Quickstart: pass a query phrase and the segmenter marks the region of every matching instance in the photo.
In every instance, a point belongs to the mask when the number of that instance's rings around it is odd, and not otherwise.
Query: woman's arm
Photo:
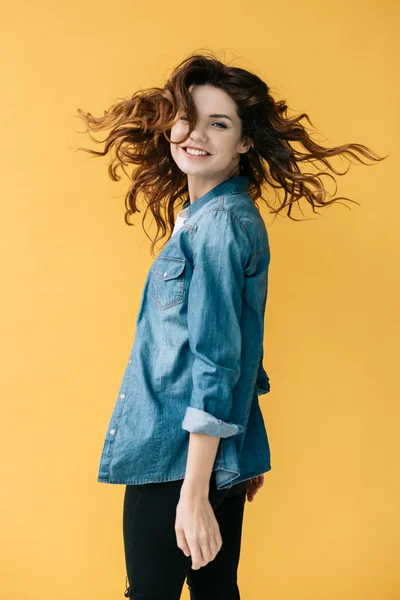
[[[181,489],[181,498],[183,495],[192,496],[199,496],[208,498],[210,479],[219,444],[221,438],[204,434],[190,433],[188,454],[185,477]]]
[[[222,547],[222,537],[216,517],[208,496],[209,490],[209,482],[220,439],[219,437],[191,432],[190,434],[186,474],[181,488],[179,501],[176,510],[175,528],[177,545],[187,557],[191,556],[191,569],[198,569],[213,560]]]

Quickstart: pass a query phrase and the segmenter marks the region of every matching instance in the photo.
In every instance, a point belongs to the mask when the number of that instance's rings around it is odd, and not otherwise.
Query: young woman
[[[358,143],[326,149],[312,140],[299,118],[288,118],[286,102],[274,100],[266,83],[251,72],[224,64],[211,53],[191,55],[176,68],[164,87],[137,92],[131,99],[118,102],[100,119],[78,111],[92,130],[111,129],[103,152],[88,151],[102,157],[114,146],[117,155],[109,169],[112,179],[117,181],[117,165],[136,165],[127,197],[127,215],[139,212],[136,199],[141,192],[148,207],[162,233],[172,233],[147,274],[136,324],[135,338],[106,434],[97,481],[125,485],[123,528],[127,576],[126,598],[178,600],[186,578],[192,600],[239,600],[237,580],[245,499],[252,501],[271,467],[269,443],[257,396],[270,392],[269,378],[263,366],[263,345],[270,248],[267,230],[256,204],[264,185],[285,190],[284,202],[273,213],[288,207],[289,218],[292,204],[303,197],[314,207],[332,203],[318,174],[302,174],[299,167],[303,163],[319,161],[336,173],[327,157],[343,154],[358,158],[357,153],[374,160],[383,160]],[[290,142],[298,142],[305,150],[295,149]]]

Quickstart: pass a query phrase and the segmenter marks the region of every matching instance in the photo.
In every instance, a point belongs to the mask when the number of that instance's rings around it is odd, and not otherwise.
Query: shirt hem
[[[138,485],[150,483],[156,483],[169,482],[183,480],[185,476],[185,473],[169,478],[164,477],[160,478],[142,479],[130,479],[116,480],[109,477],[98,477],[96,482],[102,483],[126,485]],[[240,483],[267,472],[271,470],[271,464],[259,470],[234,478],[234,485]],[[216,489],[226,489],[230,482],[228,482],[221,488]],[[212,470],[214,472],[222,468],[219,466]]]

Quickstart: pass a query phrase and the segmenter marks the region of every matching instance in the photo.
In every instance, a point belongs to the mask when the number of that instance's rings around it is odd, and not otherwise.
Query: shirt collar
[[[190,203],[190,199],[184,203],[182,210],[188,207],[186,213],[186,218],[190,218],[192,216],[208,202],[214,198],[222,195],[239,192],[243,192],[245,193],[249,191],[249,180],[247,176],[243,175],[236,175],[218,184],[205,194],[192,203]]]

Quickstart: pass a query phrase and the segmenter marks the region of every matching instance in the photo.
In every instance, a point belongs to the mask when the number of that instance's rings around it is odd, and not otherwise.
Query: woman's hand
[[[246,494],[247,494],[247,501],[252,502],[254,497],[258,490],[263,485],[264,481],[264,474],[261,474],[249,480],[248,482]]]
[[[218,524],[212,507],[207,496],[185,495],[181,495],[176,511],[175,529],[178,547],[183,551],[186,556],[191,556],[192,560],[191,568],[196,570],[204,566],[215,558],[222,546],[222,540]]]

